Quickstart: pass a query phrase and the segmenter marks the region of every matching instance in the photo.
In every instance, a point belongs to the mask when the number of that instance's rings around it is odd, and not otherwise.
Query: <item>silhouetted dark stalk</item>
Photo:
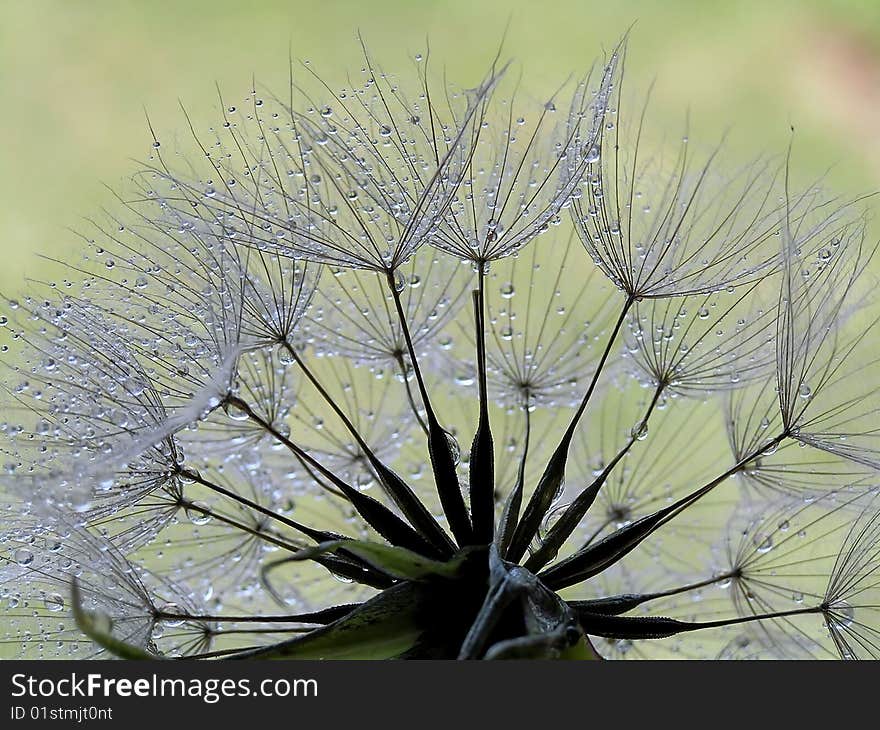
[[[401,478],[379,460],[353,424],[336,402],[310,370],[290,343],[285,341],[283,346],[335,414],[339,417],[362,451],[388,494],[394,501],[413,526],[439,550],[451,556],[455,546],[444,531],[409,487]]]
[[[644,594],[625,594],[596,599],[570,601],[568,605],[577,610],[582,610],[586,612],[607,615],[618,615],[630,611],[644,603],[662,598],[679,595],[717,584],[740,576],[740,571],[730,571],[715,576],[711,578],[662,591]]]
[[[652,399],[641,420],[634,428],[629,439],[591,484],[581,492],[577,496],[550,529],[539,546],[525,562],[525,566],[536,573],[557,556],[558,551],[578,526],[594,502],[602,487],[617,465],[626,455],[642,435],[642,430],[647,428],[648,422],[667,384],[663,381],[655,389]]]
[[[285,628],[260,628],[222,629],[214,630],[209,632],[211,636],[238,635],[294,634],[307,634],[314,631],[314,627],[287,627]]]
[[[470,545],[473,540],[473,532],[470,520],[460,488],[456,465],[449,442],[450,436],[440,425],[435,415],[419,365],[400,295],[393,273],[389,273],[387,280],[395,305],[401,328],[416,378],[425,411],[428,428],[428,447],[438,494],[450,527],[459,545]]]
[[[826,609],[821,606],[768,613],[704,622],[689,622],[663,617],[632,617],[580,612],[579,618],[584,629],[588,634],[610,638],[630,640],[667,638],[682,633],[702,630],[811,614],[823,613]]]
[[[437,555],[437,550],[409,525],[399,518],[385,506],[347,484],[336,476],[256,413],[246,402],[235,396],[227,396],[228,403],[244,412],[251,421],[258,425],[297,456],[306,462],[338,488],[361,515],[375,530],[393,544],[401,546],[425,555]]]
[[[653,135],[645,106],[633,121],[621,115],[623,41],[604,60],[598,80],[591,73],[538,98],[505,79],[497,56],[477,89],[428,78],[427,55],[416,55],[414,85],[378,67],[362,43],[362,70],[336,91],[309,68],[287,102],[252,85],[245,101],[219,98],[221,116],[202,140],[183,111],[197,148],[167,154],[148,119],[153,147],[119,204],[78,234],[88,249],[63,279],[0,304],[0,333],[17,351],[0,358],[0,584],[7,606],[4,645],[40,655],[252,659],[474,659],[687,656],[880,658],[880,520],[879,359],[870,349],[880,322],[855,279],[871,259],[866,215],[815,182],[792,194],[788,154],[779,166],[760,158],[731,173],[718,168],[720,144],[703,155],[683,137],[674,151],[644,149]],[[705,629],[715,630],[695,641],[649,642]],[[454,434],[471,440],[466,471]]]
[[[560,442],[550,458],[545,469],[517,527],[505,558],[516,563],[523,557],[531,542],[537,534],[543,519],[564,484],[565,470],[572,439],[578,424],[585,411],[606,362],[628,313],[635,300],[629,295],[610,334],[605,348],[593,374],[587,389]]]
[[[500,521],[496,540],[500,555],[506,555],[510,541],[513,537],[520,512],[525,480],[525,472],[531,436],[531,417],[529,396],[525,395],[526,401],[523,407],[525,425],[524,429],[523,448],[519,462],[516,481],[505,503]]]
[[[255,650],[260,648],[260,645],[252,645],[254,646],[240,648],[217,650],[187,655],[173,658],[176,660],[190,660],[212,659],[228,657],[237,654],[242,651]]]
[[[698,489],[672,504],[650,515],[643,517],[611,534],[599,542],[582,548],[570,556],[544,570],[539,576],[554,590],[560,590],[593,577],[621,559],[657,530],[713,490],[720,484],[754,460],[775,449],[789,434],[784,432],[739,461],[723,473]]]
[[[215,622],[220,623],[226,622],[235,623],[301,623],[326,624],[343,617],[361,604],[346,604],[328,609],[307,613],[283,615],[239,615],[235,616],[190,614],[161,611],[156,611],[155,618],[159,620],[175,621],[175,620]]]
[[[300,544],[298,545],[282,539],[265,531],[248,526],[231,518],[225,516],[212,510],[194,503],[185,503],[184,509],[224,523],[242,532],[294,553],[299,552],[304,549],[307,545]]]
[[[427,425],[418,408],[410,382],[408,371],[402,354],[399,354],[395,359],[401,373],[401,377],[404,384],[408,403],[412,413],[423,432],[427,437],[429,434],[429,430]]]
[[[297,531],[318,542],[335,539],[339,537],[327,532],[313,529],[263,506],[253,501],[206,479],[197,472],[187,469],[182,469],[180,474],[183,478],[199,484],[214,492],[222,495],[246,507],[283,524]]]
[[[472,445],[469,465],[470,473],[470,495],[474,542],[478,544],[490,544],[494,538],[495,518],[495,504],[494,447],[489,419],[486,356],[485,327],[485,263],[478,265],[478,288],[474,293],[474,314],[476,330],[476,355],[478,375],[479,403],[479,417],[477,429]]]

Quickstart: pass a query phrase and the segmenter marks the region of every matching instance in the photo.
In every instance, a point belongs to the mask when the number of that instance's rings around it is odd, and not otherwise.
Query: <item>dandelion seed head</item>
[[[605,658],[858,658],[876,655],[878,409],[873,301],[860,277],[873,256],[861,202],[836,198],[820,184],[793,186],[790,159],[763,158],[729,171],[723,143],[703,153],[688,139],[669,152],[650,115],[633,110],[621,90],[625,39],[586,73],[548,93],[534,91],[498,58],[473,88],[457,87],[426,53],[407,74],[386,72],[362,43],[363,64],[340,88],[325,82],[312,63],[293,66],[288,89],[218,96],[218,121],[204,130],[184,111],[185,135],[173,146],[152,133],[149,159],[80,232],[84,253],[59,282],[34,283],[27,295],[3,302],[0,325],[11,337],[2,362],[0,600],[10,609],[5,641],[23,655],[92,657],[120,641],[165,656],[294,656],[323,635],[322,656],[361,656],[353,625],[418,625],[413,643],[388,657],[483,658],[523,653],[551,659],[587,642]],[[95,642],[81,634],[83,614],[97,625]]]

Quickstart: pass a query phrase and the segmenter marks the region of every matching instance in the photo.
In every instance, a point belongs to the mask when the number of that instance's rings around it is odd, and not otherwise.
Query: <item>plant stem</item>
[[[388,271],[387,282],[390,289],[414,371],[425,411],[428,428],[428,445],[434,476],[439,498],[451,530],[460,546],[471,544],[473,534],[469,517],[460,488],[457,472],[457,466],[450,449],[447,432],[440,426],[430,401],[413,344],[401,298],[395,282],[393,271]]]
[[[576,497],[549,532],[541,545],[528,559],[524,566],[534,572],[538,571],[555,558],[565,541],[570,537],[594,502],[600,490],[617,465],[624,457],[638,440],[638,433],[633,433],[625,444],[592,483]],[[652,399],[639,425],[640,429],[646,426],[666,385],[662,381],[656,388]]]
[[[364,440],[351,421],[303,361],[292,345],[285,340],[283,346],[326,402],[340,419],[357,443],[389,495],[414,527],[436,547],[450,555],[454,552],[454,546],[448,536],[408,485],[388,467],[381,462]]]
[[[586,392],[559,444],[551,457],[518,525],[506,557],[513,562],[520,561],[537,532],[543,519],[564,482],[565,469],[573,435],[594,391],[600,375],[610,354],[627,314],[635,300],[629,295],[611,333]]]
[[[487,374],[485,336],[485,274],[484,265],[480,263],[478,276],[479,286],[474,295],[474,312],[476,328],[476,342],[478,373],[479,403],[479,422],[472,446],[469,465],[470,471],[470,499],[474,541],[479,544],[490,544],[494,537],[495,490],[494,467],[494,449],[488,411]]]

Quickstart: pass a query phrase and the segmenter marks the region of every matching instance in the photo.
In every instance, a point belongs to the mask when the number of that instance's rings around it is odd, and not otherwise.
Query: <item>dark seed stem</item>
[[[409,329],[405,312],[392,270],[388,272],[387,280],[395,306],[425,411],[428,428],[428,446],[438,494],[450,527],[459,545],[467,545],[472,543],[472,530],[470,520],[458,480],[457,467],[450,449],[447,432],[441,427],[433,409],[421,371]]]
[[[521,507],[525,476],[525,472],[531,437],[531,417],[529,400],[527,396],[523,409],[525,421],[523,450],[520,460],[518,469],[517,480],[506,501],[500,521],[498,534],[496,539],[499,549],[499,554],[506,557],[507,551],[515,530]]]
[[[196,472],[188,469],[181,469],[180,474],[183,478],[199,484],[244,506],[285,525],[319,542],[332,538],[328,537],[329,533],[313,529],[264,507],[253,501],[206,479]]]
[[[320,611],[298,614],[273,616],[259,615],[235,616],[178,614],[169,612],[156,612],[153,617],[158,620],[172,620],[241,623],[303,623],[326,624],[343,616],[358,607],[361,604],[347,604]]]
[[[541,545],[528,559],[524,566],[535,572],[541,570],[545,565],[555,558],[563,544],[572,534],[595,501],[602,487],[618,464],[632,448],[639,438],[638,433],[633,433],[625,444],[592,483],[581,492],[568,507],[548,533]],[[652,399],[638,426],[639,430],[646,426],[666,386],[666,382],[661,382],[656,388]]]
[[[474,542],[478,544],[490,544],[494,537],[495,487],[494,480],[494,449],[488,411],[487,373],[485,335],[485,269],[481,263],[478,277],[479,287],[474,293],[474,317],[475,315],[479,398],[479,421],[471,449],[470,468],[470,500]]]
[[[668,638],[677,634],[707,629],[718,628],[746,623],[765,621],[802,615],[824,613],[825,609],[821,606],[812,607],[705,622],[690,622],[664,617],[631,617],[589,613],[579,610],[578,615],[582,628],[586,634],[616,639],[635,640]]]
[[[352,422],[307,366],[291,344],[285,340],[283,346],[332,410],[338,416],[354,439],[365,456],[389,495],[414,527],[437,548],[450,555],[454,552],[454,546],[448,536],[408,485],[388,467],[381,462],[364,440]]]
[[[544,570],[540,575],[547,585],[556,590],[587,580],[619,561],[657,530],[714,489],[732,475],[742,470],[749,462],[774,449],[790,434],[785,431],[751,453],[744,457],[726,471],[703,486],[674,503],[652,514],[641,518],[609,535],[597,543],[586,545],[572,555]]]
[[[601,373],[610,354],[627,314],[635,300],[632,296],[628,296],[610,336],[585,394],[559,444],[551,457],[518,525],[506,557],[513,562],[520,561],[537,532],[543,519],[564,482],[565,469],[573,435],[594,391]]]
[[[207,508],[191,503],[185,503],[183,506],[186,511],[193,511],[228,525],[260,539],[294,553],[300,552],[307,546],[288,542],[265,531],[250,527],[230,518],[215,512]]]
[[[251,406],[236,396],[228,395],[226,400],[228,404],[241,410],[251,420],[287,448],[296,456],[306,462],[341,491],[345,497],[361,515],[367,523],[392,544],[410,549],[423,555],[443,558],[445,554],[439,553],[436,548],[410,526],[381,503],[351,487],[317,461],[255,412]]]
[[[396,361],[400,369],[409,405],[416,420],[425,435],[429,436],[429,431],[428,427],[419,411],[411,385],[408,377],[407,368],[402,354],[396,357]]]

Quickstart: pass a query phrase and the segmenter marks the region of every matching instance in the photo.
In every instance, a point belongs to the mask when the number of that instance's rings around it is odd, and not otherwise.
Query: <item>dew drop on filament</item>
[[[20,548],[14,552],[14,558],[17,563],[24,566],[30,566],[34,561],[34,556],[33,552],[25,548]]]
[[[248,420],[249,416],[246,410],[243,409],[233,402],[226,402],[224,405],[224,411],[231,420],[240,422]]]

